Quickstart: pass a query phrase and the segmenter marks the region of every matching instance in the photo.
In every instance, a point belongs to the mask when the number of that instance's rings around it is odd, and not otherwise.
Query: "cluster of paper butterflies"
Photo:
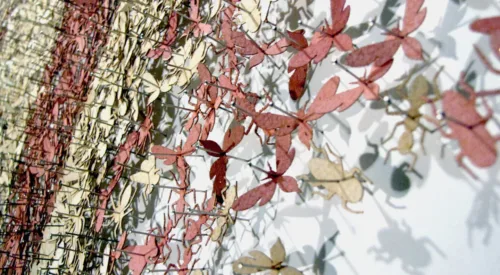
[[[475,91],[462,75],[458,84],[460,91],[440,92],[436,77],[429,80],[417,72],[433,61],[413,35],[426,18],[425,0],[406,0],[403,18],[389,28],[372,19],[364,35],[383,32],[385,40],[369,45],[356,45],[347,30],[351,9],[346,0],[330,0],[330,19],[318,26],[308,26],[299,21],[297,30],[269,20],[279,1],[253,0],[118,0],[36,0],[0,2],[0,87],[1,235],[0,268],[7,274],[96,274],[121,273],[127,267],[134,275],[149,272],[176,272],[180,274],[205,274],[208,270],[199,257],[208,242],[222,244],[239,218],[237,213],[268,204],[277,192],[300,193],[299,180],[306,183],[327,200],[338,196],[346,210],[357,213],[348,204],[362,201],[365,183],[372,183],[359,168],[344,169],[343,160],[328,145],[316,146],[313,135],[322,134],[315,122],[329,113],[346,111],[361,98],[382,103],[387,114],[402,117],[384,143],[394,138],[398,125],[405,129],[392,149],[413,159],[407,169],[413,170],[419,155],[414,149],[414,134],[436,132],[459,143],[458,165],[474,178],[474,172],[463,162],[464,158],[481,169],[495,164],[497,137],[485,127],[494,112],[489,108],[487,97],[497,95],[499,91]],[[287,266],[284,244],[278,239],[267,254],[253,250],[233,263],[233,272],[248,275],[268,270],[272,274],[301,274],[300,267]],[[290,77],[286,99],[271,90],[251,91],[243,75],[264,65],[287,68]],[[333,75],[316,91],[311,89],[311,100],[305,100],[313,68],[334,52],[343,52],[334,65],[351,75],[355,81],[345,91],[339,91],[340,77]],[[421,62],[422,66],[410,72],[396,87],[399,99],[409,102],[409,108],[402,109],[389,93],[381,92],[378,83],[391,68],[400,49],[406,58]],[[145,221],[137,222],[136,203],[155,208],[157,201],[151,197],[156,188],[164,191],[161,201],[169,201],[162,223],[148,226]],[[274,161],[257,162],[237,155],[242,140],[254,132],[262,145],[272,149]],[[296,155],[291,141],[297,138],[306,148],[320,153],[309,161],[310,173],[297,178],[287,175]],[[254,188],[243,188],[227,176],[229,167],[236,162],[248,164],[252,170],[266,177]],[[478,19],[470,25],[470,30],[489,36],[492,51],[500,60],[500,18]],[[203,157],[210,168],[202,189],[191,184],[194,173],[190,161]],[[486,50],[476,48],[478,57],[491,73],[500,74],[487,57]],[[279,105],[278,101],[296,101],[300,108],[289,110]],[[365,67],[369,73],[363,76],[355,75],[350,68]],[[490,112],[484,117],[476,109],[480,102]],[[222,124],[223,138],[210,134]],[[275,39],[269,40],[260,34],[265,30],[274,34]],[[432,112],[423,114],[421,106],[431,106]],[[313,36],[306,36],[306,29],[312,29]]]

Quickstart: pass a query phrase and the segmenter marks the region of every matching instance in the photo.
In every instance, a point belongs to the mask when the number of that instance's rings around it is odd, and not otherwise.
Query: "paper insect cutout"
[[[436,106],[431,102],[434,114],[445,121],[451,132],[446,131],[441,127],[441,123],[436,119],[428,119],[437,126],[444,137],[457,140],[460,147],[460,151],[456,158],[459,166],[465,169],[471,176],[476,177],[472,170],[463,163],[463,159],[467,158],[475,165],[479,167],[488,167],[494,164],[497,159],[497,154],[496,143],[500,137],[495,137],[486,129],[486,124],[493,115],[493,111],[489,106],[483,97],[483,104],[488,112],[485,117],[481,116],[476,109],[476,93],[472,87],[465,82],[465,75],[463,72],[459,84],[466,93],[468,98],[455,91],[451,90],[444,92],[441,100],[443,109],[442,113],[438,114]]]
[[[470,29],[473,31],[482,33],[487,34],[490,38],[490,46],[492,51],[499,60],[500,58],[500,17],[490,17],[492,18],[479,19],[475,21],[470,25]],[[486,65],[489,70],[497,74],[500,74],[500,70],[494,68],[490,61],[486,57],[479,47],[475,45],[475,49],[483,63]]]
[[[346,57],[346,64],[353,67],[357,67],[366,66],[372,64],[379,67],[385,64],[392,59],[401,45],[405,54],[409,59],[422,60],[422,47],[419,41],[408,36],[413,32],[423,23],[426,15],[426,8],[420,10],[425,0],[407,0],[406,3],[405,14],[403,18],[403,28],[396,27],[386,33],[387,37],[385,41],[366,46],[355,50]]]
[[[158,248],[156,238],[148,236],[144,245],[129,246],[123,249],[125,252],[129,252],[128,254],[130,258],[129,265],[128,265],[130,269],[134,275],[140,275],[148,263],[154,264],[158,257]]]
[[[251,274],[258,273],[264,271],[268,271],[274,275],[299,275],[303,273],[293,267],[284,265],[283,263],[286,257],[286,252],[284,247],[279,237],[276,242],[271,248],[270,253],[270,257],[263,253],[259,251],[255,250],[249,252],[250,257],[246,256],[239,259],[233,263],[233,272],[240,274]]]
[[[160,179],[159,171],[156,167],[156,159],[154,155],[150,155],[147,160],[143,161],[139,172],[130,176],[130,180],[143,184],[145,187],[143,192],[144,198],[152,192],[154,185],[158,184]]]
[[[233,219],[230,214],[230,210],[232,207],[237,197],[237,189],[235,184],[226,190],[224,196],[224,205],[220,212],[217,214],[221,215],[215,219],[216,227],[214,228],[210,237],[212,241],[216,241],[220,244],[222,241],[222,239],[226,233],[228,227],[234,223]]]
[[[277,170],[273,171],[269,164],[269,171],[264,171],[267,175],[266,179],[270,179],[263,184],[249,191],[238,198],[232,207],[236,211],[246,210],[252,207],[260,200],[259,206],[262,206],[271,200],[278,185],[283,192],[301,192],[296,181],[293,177],[285,176],[284,175],[292,163],[295,156],[295,149],[290,149],[288,153],[284,153],[276,157],[276,164]]]
[[[190,18],[192,22],[191,27],[189,28],[193,29],[193,33],[195,37],[199,37],[203,35],[206,35],[212,32],[212,28],[209,24],[203,23],[200,22],[201,18],[199,10],[199,0],[190,0],[189,11]]]
[[[401,97],[411,105],[403,110],[393,102],[380,100],[379,82],[390,69],[400,48],[409,59],[424,60],[422,44],[411,36],[423,22],[427,13],[422,0],[407,0],[402,25],[389,30],[373,21],[384,32],[385,41],[358,48],[351,39],[364,33],[369,23],[363,21],[362,27],[346,29],[351,11],[345,0],[329,0],[331,20],[312,30],[312,39],[307,40],[302,29],[280,31],[277,25],[309,27],[296,19],[310,19],[313,0],[301,1],[220,0],[124,1],[120,2],[87,0],[52,1],[1,1],[0,54],[0,128],[1,240],[0,268],[7,274],[25,274],[36,271],[58,274],[113,274],[126,265],[134,275],[144,273],[149,264],[151,273],[208,274],[206,264],[196,266],[210,241],[219,243],[223,253],[232,226],[241,220],[235,213],[270,202],[278,187],[285,192],[300,192],[296,179],[286,175],[295,156],[292,140],[311,148],[316,121],[333,111],[345,111],[362,96],[379,104],[371,112],[404,116],[385,141],[394,137],[399,126],[406,128],[396,147],[389,150],[416,156],[413,150],[415,130],[433,133],[420,123],[423,117],[439,127],[443,135],[458,141],[460,151],[456,160],[468,171],[462,161],[465,157],[478,167],[490,167],[497,159],[497,135],[490,132],[488,122],[494,114],[483,97],[500,94],[499,90],[475,92],[462,78],[459,85],[464,92],[448,91],[441,95],[436,87],[431,97],[427,81],[421,76],[406,78],[400,87],[412,83],[408,93],[401,92]],[[337,195],[347,210],[351,211],[347,204],[362,201],[365,177],[358,168],[345,170],[341,158],[330,162],[331,151],[328,146],[321,152],[326,156],[313,158],[309,163],[310,175],[302,177],[306,186],[327,199]],[[276,165],[265,170],[252,163],[251,168],[267,174],[261,184],[238,197],[236,184],[228,186],[227,172],[230,158],[248,163],[233,150],[254,128],[265,152],[257,157],[275,157]],[[311,90],[312,98],[304,97],[306,89],[313,87],[308,81],[312,63],[322,62],[332,50],[346,52],[345,64],[353,67],[370,66],[362,78],[353,74],[339,62],[334,63],[356,78],[354,85],[338,92],[340,77],[333,76],[317,91]],[[242,274],[265,272],[273,274],[302,274],[297,269],[283,264],[287,254],[279,239],[272,247],[270,256],[254,250],[234,263],[233,271]],[[170,192],[168,196],[144,201],[148,209],[168,209],[161,226],[150,228],[142,221],[135,230],[122,233],[117,240],[113,238],[122,231],[124,217],[143,205],[135,203],[137,189],[128,180],[142,184],[145,198],[155,187]],[[277,82],[252,93],[254,70],[267,59],[271,64],[268,78],[272,83],[285,62],[290,76],[288,91],[291,99],[298,101],[295,109],[289,110]],[[500,60],[499,16],[475,20],[469,27],[473,31],[488,35],[493,54]],[[409,188],[407,170],[413,168],[413,164],[405,163],[394,169],[391,179],[394,188],[404,192]],[[200,174],[193,159],[197,150],[211,155],[209,176]],[[155,158],[172,167],[170,173],[176,185],[161,185]],[[366,169],[378,159],[378,148],[369,144],[375,151],[361,156],[362,167]],[[165,147],[182,129],[188,133],[186,141],[172,149]],[[492,73],[500,74],[477,46],[478,56]],[[397,1],[389,1],[381,15],[384,26],[395,16],[385,14]],[[146,235],[135,246],[127,243],[127,234]],[[481,96],[488,114],[483,117],[476,103]],[[432,106],[434,117],[427,116],[421,110],[427,102]],[[226,131],[221,146],[215,134],[222,128]],[[175,108],[186,115],[166,113],[162,108]],[[289,61],[284,61],[286,50],[294,50]],[[145,150],[153,140],[157,143],[148,154]],[[201,187],[190,183],[195,178],[206,186]],[[161,94],[168,97],[168,103],[158,101]],[[271,25],[272,29],[261,29],[262,22]],[[290,11],[280,10],[283,5],[289,5]],[[435,105],[441,104],[444,112],[440,113]],[[278,36],[268,39],[267,31]],[[158,270],[159,264],[166,265],[166,270]],[[267,18],[275,17],[275,25]],[[278,17],[268,13],[277,11]]]
[[[399,139],[397,147],[392,148],[388,150],[385,161],[386,163],[392,151],[397,151],[404,155],[409,154],[413,157],[413,159],[408,169],[413,170],[418,157],[416,153],[412,151],[414,143],[413,133],[418,129],[421,129],[422,133],[421,132],[420,142],[422,150],[425,154],[424,139],[426,132],[429,132],[428,128],[422,125],[420,121],[425,116],[420,113],[420,108],[428,102],[437,102],[440,98],[440,92],[436,82],[440,72],[439,70],[434,79],[434,91],[435,95],[432,99],[429,95],[429,82],[421,75],[419,75],[414,79],[412,84],[408,93],[404,93],[402,90],[410,80],[411,75],[401,84],[396,89],[401,97],[409,102],[410,106],[406,112],[399,109],[395,111],[390,111],[389,109],[392,103],[389,99],[385,112],[389,115],[404,115],[405,119],[397,123],[388,137],[383,140],[382,143],[383,144],[390,140],[394,135],[398,127],[403,126],[405,130]]]
[[[312,176],[312,178],[307,175],[299,177],[314,187],[321,187],[327,191],[326,194],[317,190],[313,194],[317,194],[327,200],[331,199],[335,195],[341,199],[343,208],[354,213],[362,213],[362,211],[354,211],[348,207],[347,203],[356,203],[361,201],[364,193],[362,182],[366,182],[371,183],[371,181],[363,175],[362,171],[358,167],[354,168],[349,171],[345,171],[342,162],[342,158],[334,154],[327,144],[327,148],[331,155],[336,156],[337,162],[330,161],[328,158],[328,153],[323,149],[318,149],[327,158],[313,158],[310,160],[308,165]]]
[[[309,62],[301,66],[295,68],[289,65],[288,66],[288,72],[293,72],[290,78],[289,85],[289,93],[292,100],[296,100],[300,99],[303,95],[305,91],[306,81],[309,68]],[[308,47],[308,42],[304,35],[304,30],[298,30],[293,32],[288,31],[288,35],[290,38],[290,46],[300,52],[296,53],[299,54],[303,51]]]
[[[350,84],[355,84],[359,86],[348,90],[335,96],[335,102],[336,106],[339,106],[337,110],[341,112],[347,109],[353,105],[358,99],[362,95],[368,100],[376,100],[379,98],[380,86],[374,82],[386,74],[392,66],[393,60],[391,59],[380,66],[372,66],[369,75],[358,79],[358,81]]]
[[[216,142],[209,140],[201,140],[200,143],[207,151],[208,154],[218,158],[211,166],[210,171],[210,178],[214,179],[213,192],[217,197],[220,202],[222,199],[223,190],[226,189],[226,178],[227,166],[229,158],[226,154],[236,146],[240,143],[243,138],[245,132],[245,128],[240,125],[236,126],[236,127],[228,129],[224,136],[223,144],[222,149]]]
[[[257,32],[260,27],[261,23],[261,13],[259,5],[260,5],[260,0],[241,0],[237,5],[242,8],[239,10],[239,14],[241,17],[242,25],[245,30],[252,33]]]
[[[117,205],[112,198],[111,202],[113,209],[112,215],[106,215],[106,217],[111,217],[113,222],[116,224],[114,229],[116,234],[122,230],[122,226],[123,218],[133,210],[129,208],[133,202],[132,199],[136,193],[133,190],[131,185],[127,185],[120,193]]]
[[[319,31],[315,32],[310,44],[310,45],[292,57],[289,63],[289,71],[297,69],[307,64],[313,59],[316,64],[325,59],[333,44],[338,49],[342,51],[348,51],[353,49],[352,40],[350,36],[341,32],[344,30],[350,15],[350,6],[345,7],[345,0],[330,0],[330,8],[332,21],[331,25],[322,26]]]

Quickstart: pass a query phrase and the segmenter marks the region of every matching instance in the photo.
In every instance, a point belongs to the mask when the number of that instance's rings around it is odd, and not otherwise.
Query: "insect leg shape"
[[[337,159],[338,165],[340,165],[340,171],[339,171],[341,175],[341,179],[345,179],[345,171],[343,167],[343,162],[342,157],[338,155],[333,152],[328,144],[327,144],[326,148],[330,153],[331,154]],[[330,161],[330,162],[334,164],[334,163]]]
[[[427,131],[427,129],[422,128],[422,132],[420,140],[419,144],[420,142],[421,149],[424,155],[426,155],[426,151],[424,145],[424,141],[425,135]]]
[[[461,167],[466,170],[466,172],[470,174],[474,179],[477,179],[477,177],[468,166],[463,163],[463,159],[465,156],[466,155],[462,152],[461,152],[456,156],[456,160],[460,167]]]
[[[418,156],[415,152],[410,151],[409,154],[412,155],[413,159],[409,167],[408,166],[408,171],[413,171],[416,164],[416,163]]]
[[[389,149],[384,160],[384,164],[387,164],[387,162],[390,156],[393,151],[398,150],[398,148],[396,147]]]
[[[398,127],[402,126],[404,123],[404,121],[401,121],[397,123],[396,124],[393,129],[391,133],[387,138],[382,140],[381,143],[382,144],[384,144],[391,139],[392,139]]]
[[[373,183],[369,178],[367,178],[359,167],[355,167],[351,169],[350,173],[364,180],[364,182],[366,182],[370,184],[374,184]]]
[[[330,192],[329,192],[326,194],[323,193],[319,191],[315,191],[311,194],[315,195],[315,194],[320,196],[326,200],[330,200],[335,194],[336,193]]]
[[[342,207],[346,210],[352,213],[357,214],[361,214],[364,212],[362,211],[352,210],[352,209],[348,207],[347,203],[348,203],[347,199],[346,199],[342,197],[341,196],[342,202]]]

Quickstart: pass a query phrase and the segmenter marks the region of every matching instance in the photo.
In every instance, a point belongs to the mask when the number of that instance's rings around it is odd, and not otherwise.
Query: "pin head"
[[[443,120],[446,116],[445,112],[443,111],[438,111],[436,117],[438,120]]]

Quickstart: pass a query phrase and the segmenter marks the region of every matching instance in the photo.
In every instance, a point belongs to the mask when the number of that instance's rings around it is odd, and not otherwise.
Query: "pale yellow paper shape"
[[[271,258],[265,254],[259,251],[255,250],[249,252],[251,257],[242,257],[233,263],[233,272],[241,274],[251,274],[269,270],[270,274],[277,275],[279,274],[284,275],[297,275],[302,273],[295,268],[286,266],[282,264],[286,257],[286,252],[284,246],[279,238],[273,245],[271,249]]]
[[[145,185],[145,190],[143,194],[148,195],[151,193],[153,185],[158,184],[160,179],[159,171],[156,167],[156,159],[154,155],[150,155],[146,160],[142,162],[141,167],[139,172],[134,174],[130,178],[131,180]]]
[[[261,0],[243,0],[237,5],[243,9],[239,11],[243,25],[244,30],[250,32],[254,33],[258,31],[260,27],[261,23],[261,13],[259,5]]]

